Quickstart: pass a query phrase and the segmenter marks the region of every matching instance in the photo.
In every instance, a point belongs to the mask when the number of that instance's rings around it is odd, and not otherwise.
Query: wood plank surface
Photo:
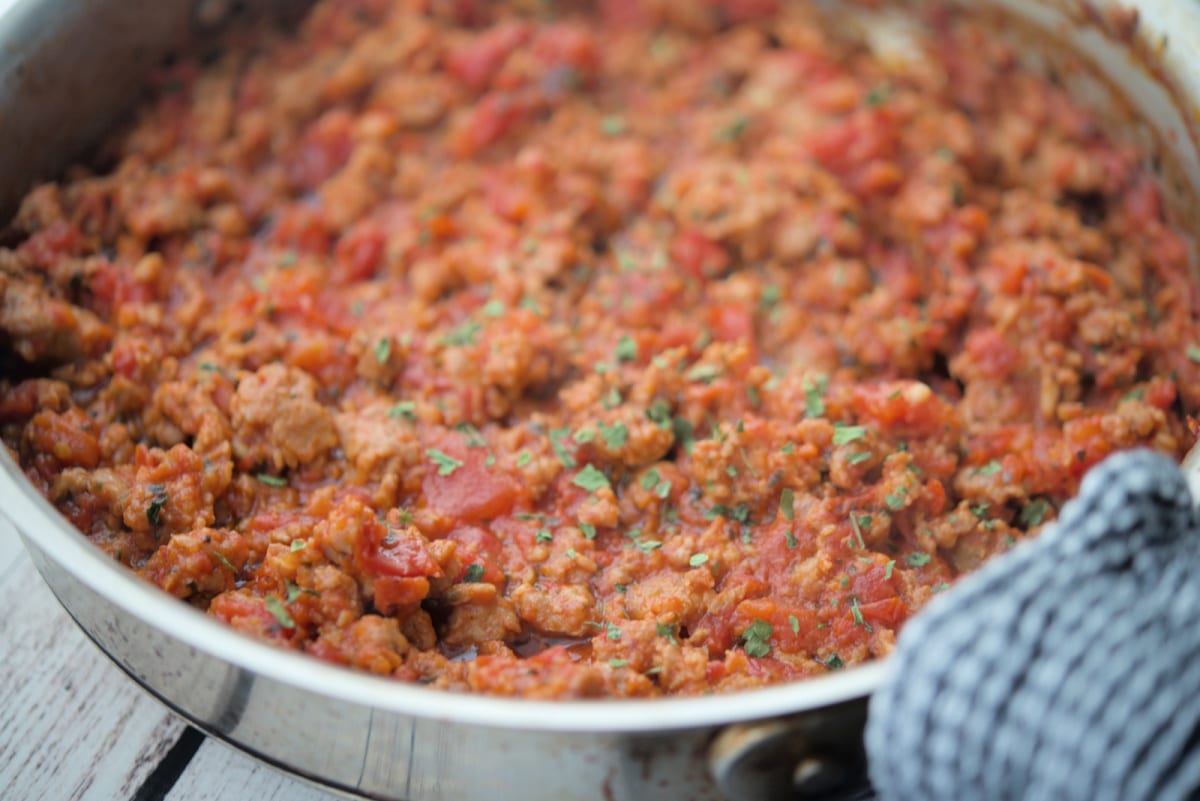
[[[200,734],[164,708],[113,665],[63,611],[37,573],[12,528],[0,518],[0,677],[0,799],[7,801],[140,801],[228,799],[327,801],[336,797],[278,772]]]
[[[208,738],[201,747],[166,797],[166,801],[228,801],[232,799],[253,799],[257,801],[339,801],[343,797],[294,779],[270,767],[249,758],[221,742]]]

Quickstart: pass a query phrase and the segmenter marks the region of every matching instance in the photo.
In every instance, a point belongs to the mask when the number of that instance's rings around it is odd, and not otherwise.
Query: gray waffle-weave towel
[[[1200,523],[1187,482],[1176,464],[1147,450],[1114,454],[1086,475],[1080,494],[1038,538],[993,561],[930,604],[901,634],[884,687],[872,697],[866,740],[872,781],[882,801],[1172,801],[1200,797]]]

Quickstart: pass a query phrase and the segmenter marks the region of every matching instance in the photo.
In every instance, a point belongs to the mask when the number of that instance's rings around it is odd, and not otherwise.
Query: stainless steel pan
[[[758,799],[854,797],[863,787],[861,732],[868,698],[888,666],[875,663],[807,682],[732,695],[644,702],[532,702],[446,694],[356,673],[260,644],[217,623],[132,575],[89,544],[29,485],[7,452],[0,454],[0,509],[18,530],[39,570],[63,605],[90,637],[142,686],[205,730],[274,765],[335,789],[370,797],[416,801],[568,801],[572,799]],[[165,52],[210,27],[226,9],[221,2],[102,0],[0,0],[0,213],[6,213],[29,184],[75,157],[119,113],[145,69]],[[963,0],[966,4],[1000,6],[1047,36],[1030,38],[1027,52],[1052,61],[1061,46],[1087,56],[1105,79],[1080,87],[1114,110],[1127,98],[1135,115],[1117,114],[1134,136],[1160,143],[1170,169],[1163,184],[1184,207],[1199,183],[1200,3],[1177,0],[1139,0],[1137,30],[1130,36],[1130,18],[1111,5],[1043,0]],[[896,14],[896,4],[886,4],[882,14]]]

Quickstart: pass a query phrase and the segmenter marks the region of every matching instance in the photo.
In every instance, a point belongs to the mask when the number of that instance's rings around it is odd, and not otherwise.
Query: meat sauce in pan
[[[293,32],[243,31],[218,56],[165,67],[102,171],[78,170],[27,195],[0,254],[0,433],[34,484],[98,547],[168,592],[255,638],[357,668],[442,688],[527,697],[637,697],[721,692],[818,676],[888,654],[904,621],[961,575],[1049,523],[1090,466],[1115,450],[1145,445],[1179,457],[1192,442],[1185,420],[1200,404],[1200,341],[1185,238],[1169,225],[1145,155],[1106,132],[1055,80],[1020,68],[1011,45],[980,23],[933,6],[903,49],[832,27],[805,5],[759,0],[605,0],[592,4],[324,0]]]

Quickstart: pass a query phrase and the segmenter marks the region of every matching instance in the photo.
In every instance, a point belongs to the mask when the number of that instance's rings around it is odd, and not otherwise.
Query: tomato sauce
[[[888,655],[904,622],[957,578],[1051,522],[1089,467],[1115,450],[1145,445],[1179,457],[1194,441],[1185,424],[1200,404],[1200,336],[1183,235],[1171,226],[1146,156],[1105,131],[1056,81],[1021,68],[1013,47],[970,16],[933,8],[907,59],[874,50],[803,3],[659,0],[518,4],[320,1],[296,30],[236,33],[219,58],[164,68],[137,119],[112,142],[113,166],[41,186],[27,195],[0,256],[0,434],[36,486],[99,547],[158,586],[246,634],[326,660],[438,688],[525,697],[644,697],[722,692],[817,676]]]

